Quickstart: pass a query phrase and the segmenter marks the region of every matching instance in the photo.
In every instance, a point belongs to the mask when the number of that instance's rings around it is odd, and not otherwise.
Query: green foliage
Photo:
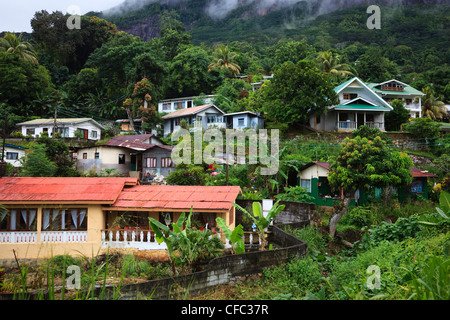
[[[320,271],[319,263],[309,257],[301,259],[295,258],[286,264],[279,267],[275,267],[270,269],[265,269],[263,273],[266,286],[270,286],[271,291],[278,292],[282,294],[289,294],[293,297],[298,299],[300,297],[306,295],[307,292],[318,292],[322,284],[322,275]]]
[[[431,119],[427,117],[422,118],[414,118],[412,122],[406,125],[405,129],[416,137],[419,138],[433,139],[438,137],[440,132],[440,124],[435,122]]]
[[[269,211],[265,217],[263,214],[262,207],[260,201],[254,201],[252,205],[252,213],[250,213],[245,209],[233,202],[233,206],[238,209],[242,212],[246,214],[254,223],[258,229],[258,233],[260,240],[260,250],[264,250],[266,244],[265,233],[265,229],[268,228],[271,223],[275,218],[285,207],[285,205],[279,205],[279,201],[276,202]]]
[[[25,161],[21,172],[21,176],[32,177],[53,177],[55,173],[57,168],[55,164],[47,157],[46,152],[46,148],[40,144],[36,144],[28,154]]]
[[[275,196],[276,200],[285,201],[306,202],[304,203],[310,202],[314,200],[314,198],[308,194],[306,189],[299,186],[293,186],[289,187],[285,187],[284,189],[285,193],[280,193]]]
[[[267,118],[272,121],[279,122],[287,124],[302,123],[306,122],[310,116],[323,113],[326,107],[332,105],[337,98],[332,86],[330,78],[315,67],[314,62],[303,60],[296,63],[288,62],[284,63],[280,68],[275,71],[274,78],[265,86],[263,86],[264,109],[267,113]]]
[[[409,119],[410,115],[409,111],[405,108],[403,102],[400,100],[396,99],[392,101],[391,105],[393,108],[393,110],[385,114],[385,123],[386,121],[385,127],[387,131],[396,131],[400,130],[402,124],[406,123]]]
[[[159,244],[163,242],[166,244],[174,275],[176,275],[176,266],[181,266],[181,272],[185,273],[187,265],[191,267],[200,260],[212,257],[218,256],[223,248],[221,241],[216,239],[208,240],[212,233],[208,230],[201,231],[199,230],[193,230],[191,225],[192,209],[187,219],[183,212],[175,224],[173,221],[169,227],[152,218],[149,218],[151,228],[155,234],[155,238]]]
[[[330,165],[331,170],[328,178],[332,186],[337,190],[343,188],[345,193],[351,193],[364,186],[368,187],[401,186],[405,184],[409,184],[412,180],[412,176],[410,170],[412,163],[411,159],[405,154],[392,149],[378,136],[371,140],[358,137],[352,139],[346,138],[342,146],[341,151],[337,157],[333,159]]]
[[[373,212],[369,210],[362,207],[356,207],[354,208],[353,208],[342,218],[341,223],[355,226],[359,228],[368,227],[372,225],[375,221],[374,220]]]
[[[236,226],[233,230],[230,230],[228,226],[226,224],[225,220],[219,217],[215,219],[217,224],[218,225],[224,234],[226,238],[231,244],[233,252],[237,254],[240,254],[245,252],[245,246],[244,242],[242,238],[244,234],[243,230],[243,226],[241,225]]]
[[[175,171],[170,172],[166,179],[167,183],[173,185],[204,185],[206,181],[207,177],[202,166],[190,165],[179,165]]]

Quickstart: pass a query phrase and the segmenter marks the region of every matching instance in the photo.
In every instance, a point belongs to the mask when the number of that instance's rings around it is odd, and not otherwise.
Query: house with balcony
[[[161,100],[158,104],[158,113],[169,113],[173,112],[177,110],[190,108],[198,106],[195,102],[200,100],[202,105],[212,103],[214,99],[215,95],[204,95],[206,96],[201,96],[185,97]]]
[[[422,104],[421,99],[425,94],[418,90],[405,83],[399,81],[394,79],[379,83],[367,83],[368,87],[370,88],[387,102],[390,103],[395,99],[403,101],[406,109],[409,110],[411,118],[417,118],[422,116]]]
[[[43,133],[47,133],[49,137],[53,136],[55,132],[59,133],[61,138],[74,138],[79,137],[88,140],[93,140],[97,141],[101,139],[101,131],[106,128],[91,118],[58,118],[56,119],[37,119],[16,124],[20,127],[22,135],[34,137],[41,135]]]
[[[235,226],[235,209],[233,204],[241,191],[239,186],[163,186],[139,185],[137,178],[97,178],[77,177],[73,178],[35,177],[0,178],[0,202],[7,210],[0,212],[0,261],[14,261],[16,255],[18,259],[38,259],[67,254],[75,256],[82,255],[89,257],[93,254],[102,254],[113,248],[136,250],[164,250],[165,246],[156,242],[154,233],[149,226],[148,218],[151,217],[165,223],[175,222],[183,212],[188,213],[193,209],[193,219],[199,227],[212,229],[224,242],[226,238],[214,227],[217,216],[223,218],[232,230]]]
[[[387,102],[370,88],[363,81],[355,77],[337,86],[334,90],[339,98],[339,104],[328,107],[327,113],[311,117],[309,121],[310,126],[316,130],[349,132],[357,129],[363,125],[377,128],[384,132],[385,128],[384,123],[385,113],[394,109]]]
[[[328,180],[328,176],[330,169],[330,163],[326,162],[313,161],[300,168],[297,177],[297,185],[305,189],[309,195],[314,198],[313,202],[317,205],[331,207],[341,201],[341,193],[336,190],[332,190]],[[409,198],[416,198],[419,196],[427,200],[429,191],[427,181],[428,178],[436,178],[437,176],[426,171],[413,167],[409,169],[414,179],[410,185],[406,185],[400,188],[397,188],[396,193],[399,201],[404,201]],[[363,190],[357,190],[355,197],[349,205],[364,205],[371,199],[376,199],[382,197],[382,188],[370,188]]]
[[[184,120],[189,127],[207,129],[212,127],[219,128],[226,128],[225,115],[223,111],[213,104],[207,104],[190,108],[177,110],[162,117],[164,121],[164,136],[171,134],[181,128],[180,124]]]

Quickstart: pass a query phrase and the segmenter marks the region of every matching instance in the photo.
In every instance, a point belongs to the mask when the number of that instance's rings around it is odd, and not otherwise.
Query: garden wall
[[[309,223],[312,219],[315,208],[315,205],[311,203],[302,203],[296,202],[280,201],[279,205],[285,205],[285,209],[277,215],[274,221],[274,225],[283,224],[287,224],[308,222]],[[236,203],[251,213],[252,203],[257,200],[236,200]],[[245,224],[243,220],[245,214],[236,208],[236,225],[242,224],[243,225]]]
[[[301,258],[307,255],[307,244],[303,241],[284,231],[279,226],[273,226],[271,236],[271,242],[284,247],[272,250],[250,252],[242,254],[229,255],[213,259],[209,263],[205,271],[170,278],[123,286],[120,290],[120,300],[132,300],[148,298],[155,300],[182,299],[187,292],[187,296],[194,296],[201,293],[214,286],[227,283],[234,277],[253,274],[262,272],[264,268],[281,265],[288,262],[293,257]],[[114,290],[115,289],[107,286],[104,299],[112,299]],[[100,296],[102,288],[97,288],[96,296]]]

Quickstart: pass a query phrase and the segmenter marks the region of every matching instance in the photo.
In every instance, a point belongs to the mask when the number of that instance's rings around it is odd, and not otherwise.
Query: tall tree
[[[218,87],[223,82],[223,77],[218,71],[214,70],[208,73],[208,67],[211,57],[205,50],[200,47],[193,46],[182,52],[174,58],[170,68],[170,80],[173,85],[169,89],[168,95],[172,97],[183,96],[196,96],[202,94],[200,93],[208,94],[212,92],[214,88]]]
[[[274,73],[274,77],[267,85],[263,86],[264,106],[268,119],[275,122],[281,122],[286,124],[301,123],[306,123],[311,116],[322,114],[326,109],[326,107],[337,103],[337,96],[332,86],[330,77],[317,69],[313,62],[305,60],[301,60],[296,64],[289,62],[284,64]]]
[[[349,64],[341,63],[341,57],[334,52],[326,51],[319,53],[316,59],[319,69],[323,71],[327,74],[342,76],[351,76],[354,74],[348,70],[350,70]]]
[[[28,42],[22,40],[22,34],[18,37],[14,34],[10,33],[6,33],[4,37],[0,39],[0,51],[5,51],[8,53],[15,54],[19,55],[22,59],[26,60],[36,65],[38,64],[38,60],[34,49],[32,45]]]
[[[422,99],[422,117],[428,117],[434,120],[439,119],[446,115],[447,111],[446,111],[444,106],[444,102],[440,101],[438,97],[436,97],[433,89],[429,86],[423,89],[425,95]]]
[[[215,62],[209,65],[209,71],[218,67],[230,71],[233,76],[235,76],[239,74],[241,70],[240,66],[235,62],[237,54],[231,51],[228,46],[221,44],[215,49],[214,54]]]
[[[401,125],[409,121],[410,116],[410,112],[404,107],[404,103],[400,100],[396,99],[392,101],[391,105],[393,108],[393,110],[385,114],[386,130],[388,131],[392,131],[399,130]]]
[[[330,219],[329,226],[329,234],[334,237],[339,220],[344,216],[347,211],[351,201],[354,197],[356,191],[373,187],[383,188],[390,187],[399,187],[410,184],[412,180],[410,169],[412,162],[408,155],[394,150],[378,135],[372,140],[358,136],[352,139],[346,138],[342,145],[341,151],[338,156],[332,158],[328,179],[333,189],[342,193],[343,198],[341,208],[334,212]]]

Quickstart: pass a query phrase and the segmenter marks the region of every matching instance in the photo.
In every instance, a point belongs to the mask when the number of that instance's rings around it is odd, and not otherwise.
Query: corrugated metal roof
[[[192,205],[194,210],[229,210],[241,190],[239,186],[169,186],[147,185],[138,185],[123,190],[119,196],[118,200],[111,206],[114,208],[139,208],[169,210],[178,210],[189,211]]]
[[[149,141],[155,135],[151,134],[145,134],[141,135],[135,135],[115,136],[104,145],[109,146],[115,146],[122,147],[134,150],[141,150],[141,151],[150,149],[156,146],[168,150],[172,150],[172,147],[165,145],[159,145],[151,144],[144,141]]]
[[[95,178],[81,177],[77,178],[31,177],[16,177],[8,178],[0,178],[0,202],[5,204],[9,202],[15,202],[19,201],[25,204],[28,202],[46,202],[69,201],[88,201],[103,202],[111,205],[117,198],[125,185],[136,185],[138,182],[136,178]]]
[[[195,114],[211,107],[215,108],[223,114],[226,114],[216,106],[213,104],[205,104],[207,105],[203,105],[189,108],[181,109],[177,110],[166,115],[161,118],[163,119],[167,119],[180,117]]]

